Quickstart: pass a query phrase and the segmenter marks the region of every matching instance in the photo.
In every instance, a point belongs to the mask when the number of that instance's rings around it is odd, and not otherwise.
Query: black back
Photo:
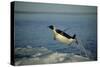
[[[56,32],[70,39],[71,38],[73,38],[64,32],[58,29],[56,29]]]

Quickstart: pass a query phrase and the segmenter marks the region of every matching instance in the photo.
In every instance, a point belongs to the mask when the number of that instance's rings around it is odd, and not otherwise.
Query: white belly
[[[54,35],[55,39],[62,43],[66,44],[70,44],[75,40],[71,38],[69,39],[59,34],[54,31]]]

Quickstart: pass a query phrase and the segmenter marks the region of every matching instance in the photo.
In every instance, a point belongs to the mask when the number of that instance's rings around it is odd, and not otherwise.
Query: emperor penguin
[[[58,29],[56,29],[56,27],[52,25],[49,25],[51,26],[47,26],[52,30],[52,32],[54,36],[53,35],[54,39],[55,40],[56,40],[60,42],[61,43],[69,45],[75,42],[77,45],[78,43],[78,42],[76,38],[76,35],[75,34],[72,36],[69,35],[63,31],[62,31]]]

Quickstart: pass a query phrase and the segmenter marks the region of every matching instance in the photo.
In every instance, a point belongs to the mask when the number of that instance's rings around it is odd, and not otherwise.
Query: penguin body
[[[78,43],[75,37],[77,36],[75,35],[72,37],[67,34],[64,32],[58,29],[57,29],[52,25],[49,26],[49,27],[52,31],[54,36],[54,40],[56,40],[60,42],[61,43],[69,45],[70,44],[74,42],[76,42],[78,45]]]

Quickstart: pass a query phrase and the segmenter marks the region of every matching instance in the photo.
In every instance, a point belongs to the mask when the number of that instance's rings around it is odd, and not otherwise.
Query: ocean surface
[[[86,61],[93,60],[97,60],[97,16],[94,14],[77,14],[72,15],[70,14],[50,14],[46,13],[42,14],[40,13],[34,14],[27,14],[23,13],[21,14],[16,14],[15,17],[15,57],[16,63],[14,64],[19,65],[36,64],[41,64],[56,63],[69,62]],[[76,34],[76,38],[78,39],[79,44],[73,43],[70,45],[63,44],[53,39],[53,36],[51,30],[47,27],[50,25],[55,25],[55,27],[61,30],[68,29],[68,30],[64,31],[71,36],[74,36],[72,35]]]

